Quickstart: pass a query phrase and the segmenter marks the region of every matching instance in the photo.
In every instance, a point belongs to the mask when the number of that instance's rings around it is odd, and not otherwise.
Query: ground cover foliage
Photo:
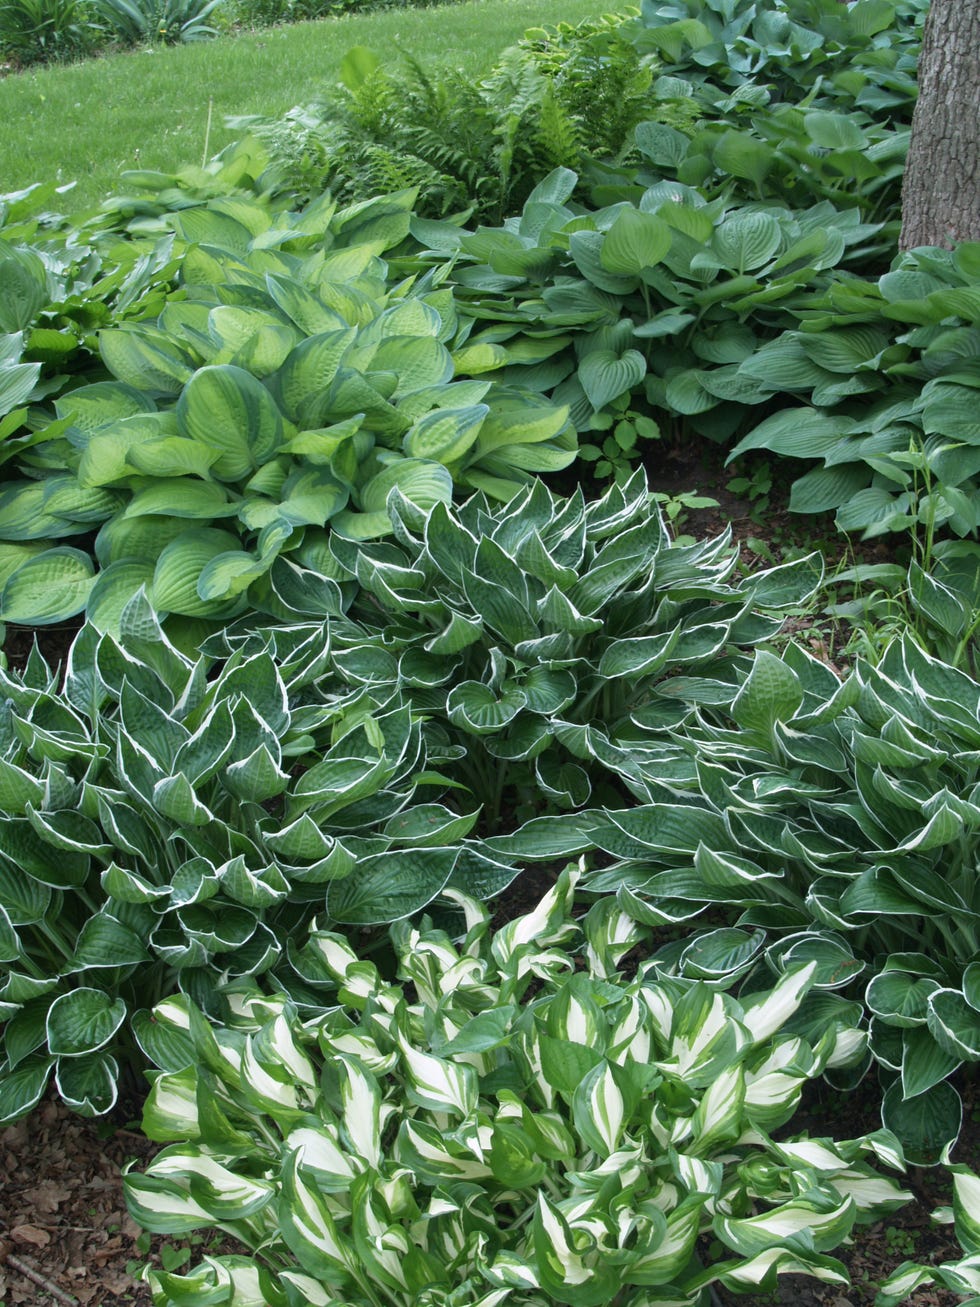
[[[896,1173],[948,1157],[961,1125],[957,1077],[980,1061],[976,867],[980,834],[976,373],[978,247],[894,253],[921,6],[904,0],[783,0],[763,16],[740,0],[687,0],[529,38],[474,90],[351,52],[344,100],[265,127],[205,168],[126,177],[126,192],[78,227],[45,210],[54,189],[5,198],[0,235],[0,620],[37,625],[86,616],[61,673],[34,654],[21,672],[0,672],[0,1123],[20,1118],[50,1089],[84,1114],[109,1112],[128,1076],[155,1065],[144,1129],[168,1149],[128,1182],[132,1212],[149,1228],[174,1235],[217,1224],[250,1252],[149,1278],[157,1304],[429,1303],[433,1307],[702,1303],[712,1281],[744,1291],[791,1269],[838,1281],[834,1247],[904,1199]],[[663,522],[650,473],[658,443],[697,439],[729,452],[809,460],[789,502],[801,514],[834,510],[842,530],[908,538],[908,559],[846,574],[898,598],[905,613],[841,674],[781,631],[824,591],[819,553],[744,575],[730,539],[676,540]],[[787,1137],[803,1084],[821,1074],[841,1088],[877,1085],[883,1129],[851,1141]],[[904,1264],[880,1289],[884,1307],[932,1280],[980,1294],[980,1180],[958,1170],[953,1215],[964,1259],[941,1268]],[[534,865],[558,876],[538,910],[492,929],[484,903]],[[622,91],[612,139],[589,122],[596,77],[613,68]],[[428,113],[425,154],[391,133],[381,159],[366,128]],[[334,112],[352,143],[349,172],[310,145]]]

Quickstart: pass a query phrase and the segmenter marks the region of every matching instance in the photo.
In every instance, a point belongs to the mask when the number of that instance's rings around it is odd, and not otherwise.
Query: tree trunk
[[[899,245],[903,250],[923,245],[949,246],[962,240],[980,240],[980,3],[976,0],[933,0],[926,22],[919,68],[919,96],[913,119],[910,149],[903,187],[903,223]]]

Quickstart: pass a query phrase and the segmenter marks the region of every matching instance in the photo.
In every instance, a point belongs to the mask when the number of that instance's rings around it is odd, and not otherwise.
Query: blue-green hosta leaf
[[[89,593],[86,608],[86,619],[100,632],[108,632],[114,636],[120,634],[122,614],[128,604],[140,590],[148,588],[152,581],[154,566],[152,558],[123,558],[113,562],[99,572]]]
[[[48,1011],[46,1029],[48,1046],[52,1055],[72,1057],[102,1049],[111,1039],[126,1017],[126,1003],[120,998],[113,1000],[105,991],[89,988],[79,988],[55,998]]]
[[[593,408],[599,410],[621,395],[638,387],[646,375],[647,367],[644,357],[636,350],[629,349],[621,353],[610,349],[594,349],[583,357],[578,367],[578,378]]]
[[[454,687],[447,698],[446,705],[450,720],[469,733],[480,735],[499,731],[515,718],[527,704],[527,699],[523,691],[515,687],[507,688],[499,696],[488,686],[476,681],[466,681]]]
[[[900,1081],[896,1080],[886,1090],[882,1104],[882,1124],[900,1138],[907,1161],[914,1165],[934,1165],[940,1160],[945,1150],[955,1143],[960,1131],[962,1119],[962,1102],[956,1090],[945,1079],[914,1098],[904,1100]]]
[[[622,208],[606,234],[600,253],[601,265],[611,273],[627,276],[636,275],[660,262],[671,247],[672,228],[659,216],[628,206]]]
[[[67,547],[56,547],[26,559],[7,581],[0,593],[0,618],[7,621],[43,625],[62,621],[78,613],[84,608],[95,583],[95,573],[90,557],[82,551]]]
[[[45,1056],[35,1056],[22,1063],[14,1069],[5,1071],[0,1078],[0,1125],[7,1125],[28,1114],[38,1103],[44,1095],[55,1059]]]
[[[176,409],[179,426],[183,434],[220,453],[212,468],[216,476],[236,482],[273,457],[284,438],[283,418],[267,388],[244,370],[230,365],[217,365],[199,369],[183,389]]]
[[[331,882],[327,894],[327,913],[334,920],[348,924],[367,924],[387,922],[402,918],[422,909],[444,888],[453,872],[458,852],[456,848],[410,850],[374,855],[361,859],[357,865],[357,874]]]

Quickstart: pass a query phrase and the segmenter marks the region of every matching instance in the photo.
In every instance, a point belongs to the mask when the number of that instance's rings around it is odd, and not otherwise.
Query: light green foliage
[[[163,1056],[145,1110],[144,1130],[166,1147],[142,1174],[131,1170],[125,1181],[130,1212],[148,1229],[176,1235],[214,1224],[245,1243],[249,1256],[209,1258],[186,1275],[147,1271],[156,1307],[253,1301],[288,1307],[317,1303],[518,1306],[696,1303],[711,1282],[735,1290],[771,1286],[786,1270],[846,1283],[844,1268],[829,1255],[854,1226],[898,1206],[907,1195],[868,1163],[902,1164],[898,1142],[885,1131],[849,1141],[769,1138],[791,1116],[803,1085],[828,1065],[860,1050],[844,1009],[828,1009],[804,1036],[783,1031],[812,983],[813,965],[793,970],[773,989],[737,1000],[728,986],[663,980],[644,966],[628,981],[618,963],[643,933],[630,916],[605,902],[577,924],[570,913],[576,874],[567,869],[534,911],[491,933],[488,913],[465,895],[451,895],[451,906],[466,917],[460,942],[428,921],[391,932],[399,969],[393,984],[337,934],[315,934],[307,948],[337,985],[336,1007],[300,1018],[291,1004],[239,985],[230,996],[235,1015],[228,1025],[211,1026],[185,998],[163,1003],[154,1014]],[[721,1243],[724,1256],[703,1267],[695,1245],[708,1232]]]
[[[664,741],[665,728],[679,724],[691,710],[676,674],[737,682],[735,652],[772,636],[782,625],[782,612],[803,603],[821,579],[817,555],[740,580],[733,577],[737,555],[727,536],[687,547],[671,540],[641,472],[587,506],[579,493],[565,501],[552,495],[540,481],[501,508],[476,495],[456,511],[442,504],[426,517],[395,490],[389,503],[396,539],[377,545],[356,545],[335,535],[330,544],[335,576],[360,587],[344,625],[335,626],[333,659],[340,673],[364,684],[383,701],[399,693],[426,721],[426,733],[455,759],[452,773],[495,830],[502,813],[516,810],[521,818],[600,801],[618,803],[626,791],[647,802],[669,777],[690,779],[694,772],[682,747]],[[216,651],[238,646],[234,628],[208,645]],[[519,834],[501,841],[521,857],[527,852]],[[500,423],[484,435],[496,445],[507,436]]]
[[[384,502],[394,486],[421,509],[451,499],[454,484],[507,497],[539,471],[556,471],[573,460],[576,442],[566,411],[504,381],[496,364],[462,348],[469,333],[439,275],[396,282],[380,255],[407,235],[413,191],[340,210],[327,197],[298,215],[234,195],[189,204],[168,220],[141,219],[144,232],[161,232],[157,249],[133,267],[145,283],[176,248],[179,285],[155,320],[144,292],[139,320],[116,319],[97,339],[108,376],[61,393],[55,423],[9,443],[9,455],[31,448],[0,494],[0,557],[5,572],[0,611],[10,622],[55,622],[86,608],[103,629],[111,629],[128,598],[143,584],[159,612],[221,620],[242,611],[281,554],[314,544],[315,532],[329,523],[357,538],[374,538],[390,530]],[[98,574],[86,556],[57,546],[21,562],[24,545],[89,534],[94,528]],[[7,280],[26,276],[12,253],[7,260]],[[228,162],[225,173],[251,165],[247,151]],[[26,365],[12,362],[7,374],[16,386]],[[221,189],[222,174],[204,178],[204,189]],[[159,207],[167,209],[167,190],[158,186]]]

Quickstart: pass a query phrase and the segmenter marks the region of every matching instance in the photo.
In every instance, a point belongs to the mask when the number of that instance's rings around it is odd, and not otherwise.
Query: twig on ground
[[[19,1257],[8,1252],[3,1260],[11,1268],[45,1290],[56,1301],[69,1307],[78,1307],[78,1299],[62,1290],[46,1277],[34,1269]]]

